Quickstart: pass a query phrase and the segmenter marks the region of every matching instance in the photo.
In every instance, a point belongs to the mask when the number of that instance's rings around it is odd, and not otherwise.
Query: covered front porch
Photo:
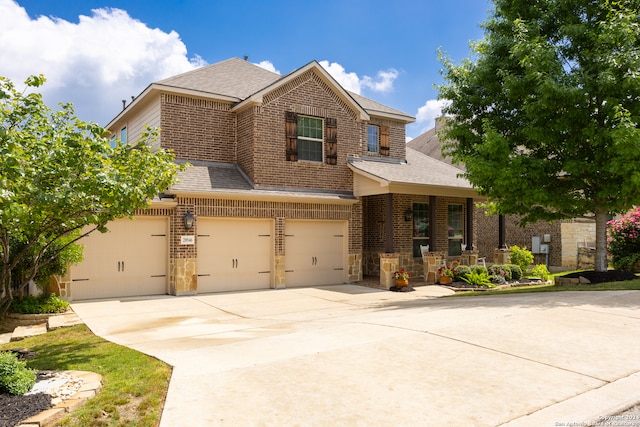
[[[409,148],[407,148],[407,162],[397,162],[363,159],[354,159],[349,164],[354,173],[354,193],[362,201],[363,271],[364,276],[381,276],[381,264],[390,259],[397,263],[397,269],[404,269],[414,277],[426,277],[421,248],[428,246],[431,255],[439,257],[440,262],[477,263],[478,255],[475,250],[477,237],[474,214],[474,203],[482,199],[465,179],[458,176],[460,170]]]

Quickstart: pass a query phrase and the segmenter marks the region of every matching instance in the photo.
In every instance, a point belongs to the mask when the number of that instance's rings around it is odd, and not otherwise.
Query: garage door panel
[[[292,220],[285,223],[285,269],[287,286],[309,286],[344,283],[345,277],[344,270],[345,250],[345,236],[344,231],[347,224],[343,221],[298,221]]]
[[[167,289],[168,227],[168,220],[162,217],[144,218],[139,217],[133,220],[125,219],[113,221],[106,226],[110,230],[105,233],[94,232],[79,242],[84,245],[83,260],[80,264],[71,268],[72,282],[72,298],[75,300],[165,294]]]
[[[208,219],[200,218],[198,226],[198,293],[259,289],[269,288],[271,284],[271,271],[273,246],[272,225],[271,220],[219,219]]]

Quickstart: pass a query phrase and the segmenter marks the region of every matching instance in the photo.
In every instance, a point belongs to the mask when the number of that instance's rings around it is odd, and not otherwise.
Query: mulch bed
[[[24,420],[41,412],[51,408],[51,396],[44,393],[36,393],[36,394],[17,396],[6,394],[0,394],[0,427],[13,427],[20,424]]]
[[[583,277],[589,280],[591,284],[610,282],[632,280],[638,279],[635,273],[628,271],[614,270],[610,270],[603,272],[599,272],[591,270],[587,271],[569,273],[560,277],[572,278],[576,278]]]

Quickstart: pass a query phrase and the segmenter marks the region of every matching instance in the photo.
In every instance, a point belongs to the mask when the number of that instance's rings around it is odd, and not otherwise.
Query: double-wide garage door
[[[83,262],[71,268],[71,295],[73,300],[167,294],[168,220],[162,217],[138,217],[134,220],[122,219],[111,222],[106,227],[110,230],[106,233],[94,232],[79,242],[84,245]]]

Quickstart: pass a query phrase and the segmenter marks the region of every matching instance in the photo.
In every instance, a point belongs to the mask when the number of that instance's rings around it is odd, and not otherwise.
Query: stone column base
[[[398,271],[400,254],[398,253],[380,253],[380,287],[383,289],[388,290],[395,285],[395,279],[393,275],[394,271]]]

